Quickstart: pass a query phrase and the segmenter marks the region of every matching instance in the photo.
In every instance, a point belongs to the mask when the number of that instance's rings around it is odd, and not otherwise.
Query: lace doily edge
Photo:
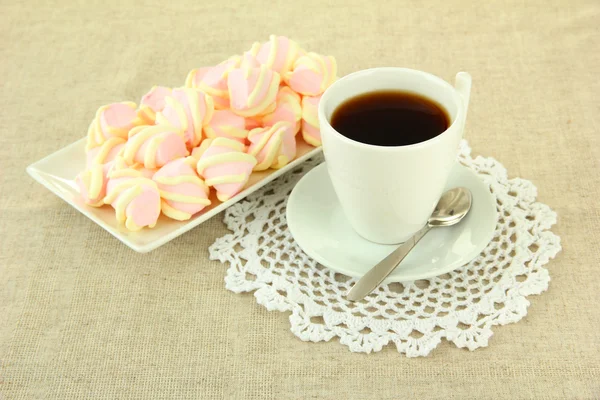
[[[376,352],[392,342],[400,353],[404,353],[409,357],[426,356],[444,339],[455,344],[458,348],[466,348],[472,351],[478,348],[487,346],[489,339],[493,334],[492,327],[496,325],[504,325],[520,321],[527,313],[527,309],[530,303],[526,296],[540,294],[548,290],[550,279],[549,271],[543,267],[561,251],[560,237],[549,230],[557,221],[556,213],[544,204],[535,201],[537,189],[530,181],[519,178],[508,179],[506,169],[495,159],[478,156],[468,164],[493,164],[494,177],[506,184],[513,184],[526,189],[527,195],[525,201],[542,213],[544,217],[539,220],[540,236],[545,243],[545,248],[536,261],[538,271],[528,275],[528,285],[524,287],[517,286],[507,289],[504,306],[495,312],[484,316],[489,321],[483,328],[471,326],[463,330],[459,324],[465,325],[473,317],[457,318],[438,318],[436,324],[441,330],[427,336],[413,337],[414,333],[424,335],[419,329],[424,320],[385,320],[375,323],[369,323],[366,317],[357,318],[351,329],[338,326],[340,319],[346,319],[346,314],[332,310],[324,311],[307,296],[299,291],[290,297],[291,284],[280,281],[276,288],[270,273],[266,272],[248,279],[245,271],[236,270],[232,259],[234,250],[224,252],[219,244],[228,242],[233,243],[236,239],[235,233],[230,233],[218,239],[209,249],[210,259],[230,264],[225,280],[227,289],[236,293],[253,292],[257,302],[269,311],[292,312],[289,317],[292,333],[303,341],[328,341],[336,337],[353,352]],[[464,140],[461,144],[461,155],[470,158],[471,149]],[[228,218],[229,209],[224,218],[229,229],[235,231],[236,225],[233,219]],[[279,294],[285,288],[286,295]],[[323,322],[315,322],[311,319],[319,319]],[[478,317],[480,313],[469,313]]]

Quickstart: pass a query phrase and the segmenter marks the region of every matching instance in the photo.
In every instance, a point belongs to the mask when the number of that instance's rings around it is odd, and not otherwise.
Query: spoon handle
[[[347,295],[348,300],[353,301],[361,300],[379,286],[384,280],[401,262],[415,246],[420,240],[432,228],[427,225],[420,230],[366,273],[351,289]]]

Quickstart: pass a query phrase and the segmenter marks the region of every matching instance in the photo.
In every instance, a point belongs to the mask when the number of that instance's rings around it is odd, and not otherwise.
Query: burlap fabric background
[[[600,393],[599,227],[600,223],[600,3],[596,1],[428,1],[424,2],[307,0],[288,2],[266,1],[42,1],[0,2],[0,359],[0,390],[7,399],[137,398],[268,399],[395,399],[418,398],[453,399],[599,399]],[[518,324],[495,328],[489,347],[472,353],[444,343],[427,358],[407,359],[390,347],[378,354],[353,354],[337,342],[308,344],[291,335],[286,314],[268,312],[249,295],[236,295],[224,289],[225,266],[207,260],[207,247],[226,232],[220,215],[147,256],[134,253],[24,174],[27,165],[83,136],[97,106],[117,100],[137,100],[152,84],[181,85],[191,67],[214,64],[249,47],[253,41],[266,39],[270,33],[286,34],[300,42],[305,48],[337,56],[341,75],[371,66],[404,66],[426,70],[451,81],[458,70],[471,72],[474,83],[466,135],[475,153],[498,158],[512,175],[532,180],[539,190],[539,199],[558,212],[560,222],[553,230],[562,237],[563,252],[548,265],[552,279],[548,293],[532,297],[528,316]]]

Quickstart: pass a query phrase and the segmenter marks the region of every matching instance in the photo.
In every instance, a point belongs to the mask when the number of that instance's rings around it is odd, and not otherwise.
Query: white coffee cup
[[[331,180],[344,212],[356,232],[368,240],[384,244],[395,244],[405,241],[424,226],[443,192],[456,157],[459,143],[462,137],[468,107],[471,84],[471,77],[467,72],[461,72],[456,75],[455,88],[440,78],[425,72],[403,68],[386,67],[363,70],[348,75],[340,79],[327,89],[320,100],[318,114],[325,158]],[[379,90],[398,90],[416,93],[433,100],[444,108],[450,116],[451,123],[447,130],[432,139],[412,145],[387,147],[360,143],[344,136],[331,127],[331,118],[335,109],[347,100],[358,95]]]

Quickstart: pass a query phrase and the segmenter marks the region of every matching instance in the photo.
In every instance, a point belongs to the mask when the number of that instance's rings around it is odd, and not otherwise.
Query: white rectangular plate
[[[67,146],[60,150],[27,167],[27,171],[33,178],[104,229],[127,246],[138,252],[143,253],[153,250],[195,227],[229,207],[306,160],[320,153],[322,148],[315,148],[304,142],[301,138],[297,138],[297,158],[286,166],[278,170],[271,169],[264,171],[252,173],[243,191],[227,201],[222,203],[217,200],[213,192],[211,196],[212,204],[186,222],[172,220],[162,215],[155,227],[151,229],[147,228],[137,232],[130,232],[116,221],[114,211],[109,205],[97,208],[86,205],[80,197],[78,188],[74,181],[77,174],[85,168],[85,145],[86,139],[84,138]]]

